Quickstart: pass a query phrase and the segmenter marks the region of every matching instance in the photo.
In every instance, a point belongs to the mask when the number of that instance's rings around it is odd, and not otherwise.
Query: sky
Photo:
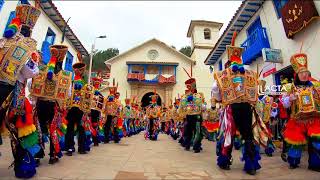
[[[205,20],[219,22],[224,24],[220,31],[220,36],[226,27],[240,5],[242,1],[62,1],[53,1],[65,20],[71,17],[68,24],[88,51],[89,52],[96,36],[107,35],[107,39],[97,39],[95,48],[99,50],[104,50],[108,48],[118,48],[121,53],[126,51],[150,39],[155,38],[171,46],[172,45],[178,49],[191,44],[190,38],[187,38],[187,31],[191,20]]]

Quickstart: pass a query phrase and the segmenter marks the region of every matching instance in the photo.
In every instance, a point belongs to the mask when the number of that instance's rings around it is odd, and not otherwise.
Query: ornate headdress
[[[47,79],[52,80],[53,76],[53,74],[57,74],[61,69],[61,66],[60,68],[56,68],[56,65],[59,61],[62,65],[62,63],[65,57],[68,50],[68,47],[64,45],[54,45],[50,46],[50,51],[51,55],[49,63],[46,65],[48,66]]]
[[[293,68],[296,74],[297,73],[306,71],[310,71],[308,69],[308,66],[307,55],[303,53],[299,53],[297,54],[293,54],[295,55],[291,56],[290,61]]]
[[[74,79],[74,89],[77,90],[81,90],[84,85],[83,75],[84,75],[86,65],[82,62],[82,58],[80,53],[78,51],[77,57],[78,55],[79,62],[74,64],[73,67],[72,65],[75,74]]]
[[[41,13],[40,9],[30,5],[26,4],[21,4],[16,7],[16,16],[17,17],[13,18],[4,34],[4,37],[9,38],[13,37],[19,30],[25,37],[30,37],[32,32],[32,30],[38,19]]]
[[[240,73],[244,73],[245,71],[241,56],[242,56],[243,51],[244,49],[240,47],[235,46],[235,40],[237,33],[238,32],[234,31],[233,36],[231,41],[231,45],[226,45],[228,57],[228,61],[230,61],[231,67],[233,72],[239,71]]]

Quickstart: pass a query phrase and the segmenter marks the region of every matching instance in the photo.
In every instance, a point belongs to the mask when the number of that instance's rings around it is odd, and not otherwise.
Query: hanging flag
[[[304,0],[289,0],[284,6],[281,10],[282,20],[286,35],[289,38],[291,38],[297,33],[306,27],[312,20],[317,18],[319,15],[315,6],[314,2],[310,0],[302,1]]]

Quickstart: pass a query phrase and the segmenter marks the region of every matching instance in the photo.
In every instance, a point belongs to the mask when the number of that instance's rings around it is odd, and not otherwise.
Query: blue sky
[[[69,24],[80,40],[89,52],[95,36],[106,35],[107,39],[99,39],[96,43],[96,48],[100,50],[106,49],[110,47],[114,47],[119,49],[121,53],[152,38],[156,38],[164,42],[169,45],[173,45],[178,49],[186,45],[190,45],[190,39],[186,37],[187,31],[191,20],[206,20],[224,23],[220,33],[221,34],[240,5],[242,1],[53,1],[65,19],[71,17]]]

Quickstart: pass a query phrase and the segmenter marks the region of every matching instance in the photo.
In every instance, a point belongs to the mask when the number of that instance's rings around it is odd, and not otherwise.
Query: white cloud
[[[193,20],[207,20],[225,23],[221,31],[223,31],[241,3],[241,1],[161,1],[139,1],[135,2],[129,1],[64,1],[53,1],[65,19],[71,17],[69,24],[74,32],[87,49],[90,52],[94,37],[101,35],[107,35],[107,39],[99,39],[96,43],[96,48],[101,49],[105,49],[111,47],[115,47],[119,49],[121,53],[143,42],[152,38],[156,38],[164,42],[169,45],[174,45],[178,49],[186,45],[190,45],[190,40],[186,36],[190,21]]]

